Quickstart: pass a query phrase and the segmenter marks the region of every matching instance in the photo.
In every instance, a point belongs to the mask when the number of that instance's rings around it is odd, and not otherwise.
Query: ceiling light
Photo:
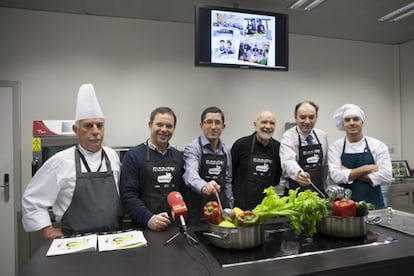
[[[414,13],[414,2],[411,3],[386,15],[378,19],[379,21],[383,21],[394,22],[398,21]]]
[[[315,8],[327,0],[297,0],[289,6],[288,7],[289,9],[304,10],[309,11]]]
[[[400,15],[401,16],[396,17],[389,21],[394,22],[395,22],[400,20],[411,15],[412,14],[414,14],[414,9],[410,11]]]

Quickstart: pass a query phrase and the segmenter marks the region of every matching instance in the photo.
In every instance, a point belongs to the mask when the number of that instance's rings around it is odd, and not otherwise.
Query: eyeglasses
[[[219,120],[207,120],[203,121],[203,124],[205,124],[209,126],[212,126],[213,124],[217,126],[222,126],[223,124],[223,122]]]

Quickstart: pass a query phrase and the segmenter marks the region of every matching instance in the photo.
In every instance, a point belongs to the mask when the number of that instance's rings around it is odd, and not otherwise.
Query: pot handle
[[[203,232],[202,234],[206,236],[212,237],[214,238],[223,239],[227,238],[228,234],[224,233],[219,234],[208,232]]]
[[[377,217],[372,217],[367,219],[367,223],[370,224],[374,225],[379,224],[382,222],[382,218],[379,216],[375,216]]]
[[[292,228],[286,227],[285,228],[273,229],[266,229],[263,231],[267,234],[273,234],[283,232],[289,231]]]

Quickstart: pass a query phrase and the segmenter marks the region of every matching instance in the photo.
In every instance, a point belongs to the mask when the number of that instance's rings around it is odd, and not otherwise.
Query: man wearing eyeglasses
[[[230,149],[220,139],[221,134],[225,127],[225,121],[224,114],[220,108],[212,106],[207,108],[202,112],[201,117],[200,127],[203,133],[187,145],[184,150],[184,165],[185,171],[183,177],[187,186],[191,188],[189,198],[191,205],[189,216],[189,223],[198,223],[202,217],[202,210],[205,203],[211,200],[217,200],[217,195],[219,195],[223,208],[228,208],[233,206],[232,181],[232,163]]]

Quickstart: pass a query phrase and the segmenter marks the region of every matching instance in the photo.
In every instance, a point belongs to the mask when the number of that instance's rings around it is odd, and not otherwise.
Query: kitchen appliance
[[[52,156],[56,153],[77,144],[78,142],[78,137],[72,132],[72,125],[74,124],[74,120],[33,120],[32,139],[32,161],[31,165],[32,169],[32,177],[36,173],[43,164]],[[29,253],[32,257],[39,247],[44,243],[44,239],[40,232],[29,232]],[[49,213],[52,223],[56,224],[54,216],[51,208],[49,208]]]
[[[72,130],[72,126],[75,122],[72,120],[38,120],[33,122],[33,127],[32,150],[33,154],[32,167],[32,177],[45,161],[58,152],[78,144],[78,138]],[[120,146],[118,147],[112,147],[119,156],[121,163],[125,154],[131,148],[128,146]]]
[[[72,131],[73,120],[37,120],[33,122],[33,127],[32,150],[33,155],[32,166],[32,176],[34,175],[44,162],[56,153],[77,144],[78,142],[78,137]]]
[[[371,246],[380,246],[397,241],[395,238],[368,230],[365,236],[353,238],[339,238],[317,233],[311,238],[305,235],[296,236],[289,223],[264,223],[265,237],[262,245],[248,249],[227,249],[216,246],[211,242],[210,238],[202,233],[206,231],[194,231],[199,238],[199,240],[215,258],[222,267],[230,267],[275,260],[293,258],[317,254],[321,254],[334,251]]]
[[[112,148],[118,155],[120,159],[120,160],[122,164],[122,161],[125,155],[129,150],[132,147],[128,146],[121,146],[117,147],[112,147]]]

